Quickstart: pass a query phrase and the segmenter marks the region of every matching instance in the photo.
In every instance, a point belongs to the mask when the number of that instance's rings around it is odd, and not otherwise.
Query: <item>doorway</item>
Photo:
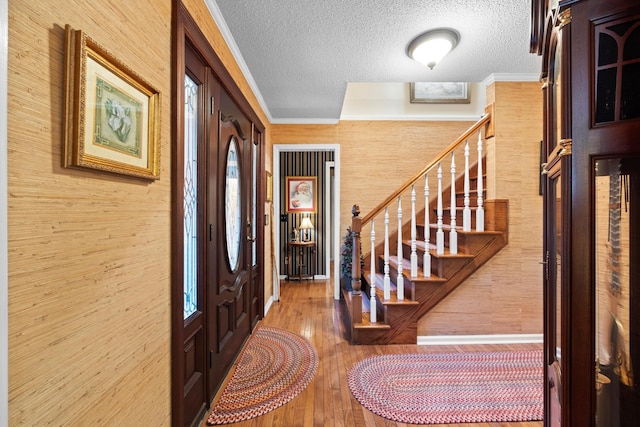
[[[328,222],[330,226],[326,227],[322,237],[326,243],[325,247],[330,248],[331,257],[326,256],[321,260],[325,265],[324,271],[328,272],[326,279],[333,274],[334,299],[340,299],[339,264],[334,262],[331,270],[330,258],[339,259],[340,243],[340,146],[336,144],[274,144],[273,149],[273,195],[274,217],[274,227],[278,227],[280,218],[287,213],[282,210],[281,182],[283,171],[280,158],[282,153],[315,152],[331,152],[333,156],[333,173],[328,180],[332,189],[332,197],[324,202],[329,202],[329,208]],[[280,236],[280,232],[274,232],[275,264],[279,266],[284,252],[277,248],[283,248],[286,243]],[[275,280],[274,285],[274,299],[278,300],[280,295],[279,280]],[[281,272],[280,279],[286,278]],[[323,198],[327,197],[323,194]]]

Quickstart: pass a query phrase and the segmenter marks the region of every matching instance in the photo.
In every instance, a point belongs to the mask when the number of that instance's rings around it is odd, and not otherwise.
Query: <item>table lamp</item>
[[[306,218],[303,218],[302,222],[299,227],[302,230],[304,230],[304,241],[310,241],[310,231],[313,227],[313,225],[309,217],[304,217]]]

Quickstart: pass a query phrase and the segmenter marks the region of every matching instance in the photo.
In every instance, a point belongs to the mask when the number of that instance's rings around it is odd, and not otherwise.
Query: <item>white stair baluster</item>
[[[384,300],[390,300],[390,286],[389,263],[389,219],[388,208],[385,208],[384,221],[385,226],[384,247],[384,275],[383,284]]]
[[[371,225],[371,248],[370,271],[370,319],[371,323],[376,323],[377,319],[376,289],[375,261],[375,236],[374,221],[372,218]]]
[[[417,277],[418,265],[418,258],[416,250],[416,233],[417,235],[416,226],[416,194],[414,186],[412,184],[411,197],[412,210],[411,215],[411,253],[410,257],[411,265],[411,277]]]
[[[454,153],[452,151],[451,164],[451,177],[450,192],[451,196],[450,201],[450,225],[451,227],[449,237],[449,248],[450,254],[454,255],[458,253],[457,244],[456,216],[456,191],[455,187],[456,175],[455,177],[456,170]]]
[[[425,174],[425,180],[424,195],[425,199],[424,232],[424,241],[425,249],[423,257],[423,271],[424,277],[430,277],[431,273],[431,260],[429,248],[430,227],[429,224],[429,193],[428,174]]]
[[[402,232],[402,214],[401,199],[402,198],[398,197],[398,214],[397,247],[397,253],[398,263],[396,283],[397,289],[397,300],[400,301],[404,300],[404,282],[403,271]]]
[[[464,198],[463,221],[463,231],[467,232],[471,230],[471,221],[470,198],[469,193],[470,193],[469,170],[469,145],[467,140],[465,146],[464,154],[465,158],[465,164],[464,187]]]
[[[477,178],[478,182],[477,187],[477,202],[478,204],[476,212],[476,231],[484,231],[484,220],[483,197],[483,184],[482,161],[482,150],[483,152],[481,132],[479,130],[478,135],[478,139],[477,146],[478,156],[477,165],[478,163],[477,172]]]
[[[442,170],[441,165],[442,164],[438,163],[437,178],[438,183],[437,206],[437,221],[436,244],[436,253],[440,255],[444,254],[444,243],[443,220],[443,213],[442,190]]]

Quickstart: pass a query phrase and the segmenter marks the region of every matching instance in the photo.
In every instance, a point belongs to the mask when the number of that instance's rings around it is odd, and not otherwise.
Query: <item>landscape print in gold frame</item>
[[[467,82],[415,82],[410,84],[410,103],[443,104],[467,104],[471,103],[469,85]]]
[[[159,179],[159,117],[160,93],[80,30],[74,30],[67,24],[66,29],[65,100],[64,167],[79,167],[96,169],[148,179]]]

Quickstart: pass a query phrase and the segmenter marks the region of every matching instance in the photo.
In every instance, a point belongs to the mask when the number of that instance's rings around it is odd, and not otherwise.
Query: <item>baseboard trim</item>
[[[493,344],[511,344],[534,343],[543,343],[543,334],[498,334],[496,335],[462,335],[440,336],[418,336],[417,345],[458,345]]]
[[[274,302],[274,299],[272,295],[267,301],[264,308],[264,313],[263,317],[267,317],[266,316],[271,307]]]

